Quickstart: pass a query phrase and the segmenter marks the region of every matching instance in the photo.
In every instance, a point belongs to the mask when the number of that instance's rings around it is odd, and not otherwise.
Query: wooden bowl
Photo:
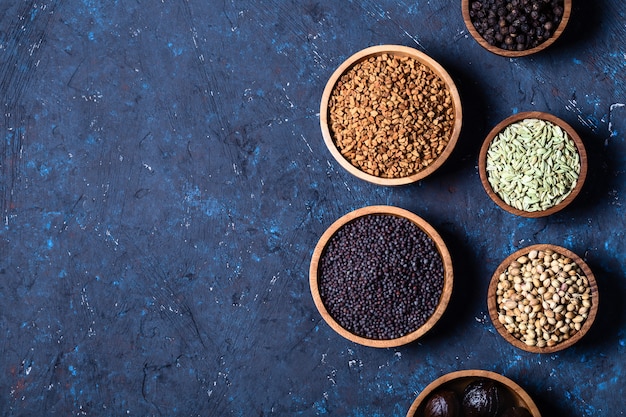
[[[367,48],[356,53],[343,62],[334,72],[328,81],[322,95],[320,109],[320,123],[324,141],[331,154],[340,165],[350,173],[357,177],[375,184],[391,186],[410,184],[423,179],[438,169],[448,158],[454,149],[460,133],[462,121],[461,101],[458,91],[452,79],[442,66],[429,56],[413,48],[396,45],[382,45]],[[380,56],[386,54],[401,57],[409,57],[424,65],[435,73],[445,84],[451,95],[454,114],[454,122],[447,146],[437,158],[429,165],[411,175],[397,178],[386,178],[369,174],[360,169],[343,156],[337,147],[330,126],[329,101],[335,87],[342,76],[356,65],[372,57]]]
[[[323,234],[314,249],[310,266],[310,288],[314,302],[323,319],[334,330],[346,339],[365,346],[382,348],[395,347],[407,344],[421,337],[433,327],[443,314],[449,302],[452,293],[453,277],[452,261],[448,250],[441,236],[425,220],[406,210],[390,206],[368,206],[351,212],[336,220]],[[358,218],[371,215],[386,215],[402,217],[409,220],[423,231],[434,243],[443,263],[443,286],[441,295],[437,306],[432,314],[422,326],[411,332],[393,339],[371,339],[352,333],[340,325],[332,316],[327,309],[320,294],[320,284],[319,267],[329,241],[339,229]]]
[[[598,309],[598,302],[599,298],[597,284],[594,276],[591,270],[588,266],[579,256],[567,249],[562,247],[550,244],[535,244],[519,250],[506,257],[495,271],[491,279],[488,289],[487,302],[489,315],[497,331],[507,342],[520,349],[533,353],[553,353],[570,347],[579,341],[588,331],[594,322]],[[500,275],[505,272],[511,263],[524,255],[528,255],[532,251],[542,251],[548,249],[568,257],[577,264],[587,278],[591,296],[591,306],[589,309],[587,318],[582,324],[581,328],[569,338],[551,347],[530,346],[512,335],[499,320],[496,292]]]
[[[513,115],[505,119],[495,126],[489,133],[484,141],[480,150],[478,162],[479,174],[483,187],[490,198],[499,206],[506,211],[515,215],[524,217],[533,218],[548,216],[562,210],[572,202],[577,197],[581,190],[587,175],[588,165],[587,154],[583,143],[579,135],[569,124],[555,116],[544,112],[530,111],[532,112],[524,112]],[[506,203],[493,189],[488,179],[487,169],[487,153],[490,145],[494,138],[508,126],[524,119],[538,119],[546,121],[558,126],[572,139],[577,149],[580,160],[580,171],[577,182],[575,186],[566,198],[559,203],[544,210],[536,211],[527,211],[516,208]]]
[[[505,388],[509,395],[509,406],[524,407],[529,411],[532,417],[541,417],[539,410],[530,396],[515,382],[504,376],[494,372],[483,370],[462,370],[446,374],[432,382],[423,390],[413,402],[405,417],[422,417],[427,402],[431,395],[440,390],[451,390],[455,392],[461,402],[464,389],[470,383],[480,378],[485,378],[493,380],[499,383]]]
[[[514,51],[508,50],[489,44],[478,32],[471,21],[470,14],[470,7],[472,0],[461,0],[462,13],[465,24],[472,37],[477,41],[480,46],[497,55],[512,58],[525,56],[537,53],[547,48],[555,42],[561,35],[565,29],[569,21],[572,8],[572,0],[564,0],[564,10],[562,18],[559,24],[550,38],[533,48],[526,49],[521,51]]]

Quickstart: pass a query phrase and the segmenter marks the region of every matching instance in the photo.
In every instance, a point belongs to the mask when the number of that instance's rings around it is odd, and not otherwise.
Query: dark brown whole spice
[[[462,407],[465,417],[498,417],[500,413],[504,408],[506,404],[506,391],[498,382],[487,378],[479,378],[472,382],[465,388],[462,400]]]
[[[460,402],[456,393],[451,390],[442,390],[435,393],[430,397],[425,406],[423,416],[426,417],[460,417]]]

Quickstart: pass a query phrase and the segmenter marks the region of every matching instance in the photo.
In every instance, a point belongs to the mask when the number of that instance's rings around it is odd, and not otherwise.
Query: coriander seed
[[[580,266],[569,257],[550,249],[544,249],[519,257],[508,265],[498,277],[497,288],[495,292],[497,315],[498,320],[509,333],[527,346],[542,348],[553,347],[571,338],[582,328],[583,324],[589,317],[592,297],[590,281]]]

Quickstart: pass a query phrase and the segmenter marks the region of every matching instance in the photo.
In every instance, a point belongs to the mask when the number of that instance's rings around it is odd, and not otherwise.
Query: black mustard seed
[[[564,0],[470,0],[469,16],[474,27],[487,43],[504,50],[517,51],[522,51],[536,47],[543,43],[551,37],[561,22],[564,12]]]
[[[382,214],[373,214],[357,218],[340,228],[329,241],[320,259],[318,274],[318,284],[321,299],[332,318],[345,329],[361,337],[379,340],[389,340],[398,338],[418,329],[432,316],[442,295],[444,280],[443,260],[432,239],[418,226],[406,218]]]

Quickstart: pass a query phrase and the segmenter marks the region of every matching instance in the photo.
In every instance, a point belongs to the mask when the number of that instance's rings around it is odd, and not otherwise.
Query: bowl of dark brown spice
[[[474,416],[497,417],[541,417],[539,410],[530,396],[522,387],[512,380],[496,372],[472,369],[457,371],[443,375],[426,386],[414,401],[407,413],[406,417],[455,417]]]
[[[572,0],[461,0],[463,18],[467,28],[471,35],[482,47],[495,54],[507,57],[517,57],[529,55],[539,52],[553,44],[561,35],[569,22],[572,6]]]
[[[487,194],[501,208],[515,215],[533,218],[548,216],[564,209],[579,195],[585,181],[588,168],[587,154],[581,138],[569,124],[555,116],[544,112],[523,112],[511,116],[499,123],[489,132],[479,152],[478,165],[480,179]]]
[[[328,81],[322,95],[320,110],[320,124],[325,143],[330,152],[342,167],[359,178],[380,185],[402,185],[416,182],[431,174],[443,164],[453,151],[460,133],[462,118],[460,98],[453,80],[440,64],[425,54],[413,48],[395,45],[382,45],[367,48],[351,56],[336,69]]]
[[[421,337],[433,327],[443,314],[451,297],[453,282],[452,260],[444,242],[434,228],[421,218],[407,210],[390,206],[368,206],[351,212],[336,220],[322,235],[313,252],[310,267],[310,288],[315,305],[326,323],[339,334],[349,340],[362,345],[381,348],[395,347],[409,343]]]
[[[532,353],[551,353],[565,349],[575,344],[588,332],[594,321],[597,313],[599,296],[595,278],[590,268],[580,257],[566,248],[549,244],[537,244],[516,251],[503,260],[494,273],[490,282],[487,298],[489,315],[498,333],[513,346]]]

